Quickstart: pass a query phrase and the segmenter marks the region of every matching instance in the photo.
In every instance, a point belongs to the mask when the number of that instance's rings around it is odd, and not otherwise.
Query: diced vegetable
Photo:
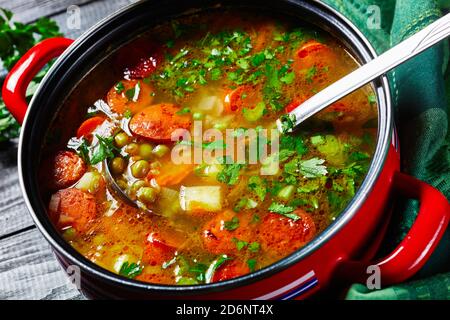
[[[189,212],[194,212],[198,211],[203,212],[216,212],[222,210],[222,194],[220,186],[204,186],[188,187],[182,186],[180,189],[180,205],[183,210]]]
[[[158,200],[155,204],[157,209],[163,216],[168,217],[172,217],[181,211],[180,202],[180,196],[178,191],[168,188],[162,187],[159,194]]]
[[[203,96],[198,102],[196,106],[196,110],[206,113],[211,114],[218,116],[222,114],[224,107],[224,105],[221,99],[217,96]]]
[[[196,176],[201,177],[202,180],[211,182],[215,182],[217,177],[217,174],[223,170],[223,166],[218,163],[214,163],[216,164],[209,164],[199,165],[195,167],[194,172]]]
[[[133,279],[138,276],[142,273],[143,267],[138,264],[134,263],[124,262],[121,267],[118,273],[128,278]]]
[[[291,185],[289,185],[285,187],[278,192],[277,197],[281,200],[285,201],[289,201],[291,199],[295,192],[295,186]]]

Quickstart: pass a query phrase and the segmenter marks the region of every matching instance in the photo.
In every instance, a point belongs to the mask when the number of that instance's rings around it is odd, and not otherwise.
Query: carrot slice
[[[123,115],[126,111],[130,111],[133,114],[151,105],[154,99],[153,94],[154,90],[153,86],[143,81],[135,80],[122,80],[113,87],[107,94],[106,100],[112,111]]]
[[[176,105],[167,103],[163,103],[161,104],[157,104],[146,108],[134,115],[130,122],[129,127],[133,133],[156,142],[160,142],[167,143],[171,141],[172,136],[178,129],[187,130],[191,127],[192,121],[190,116],[176,114],[180,111],[180,107]]]
[[[77,138],[83,137],[87,137],[92,134],[93,131],[104,122],[105,118],[99,116],[95,116],[84,121],[80,126],[77,131]]]
[[[188,175],[192,173],[194,165],[190,164],[179,164],[177,165],[171,162],[164,165],[161,169],[160,174],[155,177],[155,179],[159,186],[171,186],[176,185],[182,182]]]

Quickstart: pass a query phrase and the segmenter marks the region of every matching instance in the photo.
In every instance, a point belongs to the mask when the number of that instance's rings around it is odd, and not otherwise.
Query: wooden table
[[[48,244],[34,225],[23,200],[19,184],[17,170],[17,141],[8,145],[0,146],[0,299],[85,299],[70,282],[56,260]],[[65,36],[74,39],[101,19],[120,8],[136,0],[96,0],[0,0],[0,7],[13,11],[17,20],[21,22],[28,22],[33,21],[42,16],[46,16],[56,20]],[[68,30],[67,25],[67,8],[71,5],[78,5],[80,9],[81,25],[81,30]]]

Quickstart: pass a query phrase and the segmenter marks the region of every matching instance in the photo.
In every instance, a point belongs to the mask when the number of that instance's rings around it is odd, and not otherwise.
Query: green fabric
[[[389,76],[393,97],[397,127],[399,133],[402,161],[402,170],[436,187],[450,199],[450,136],[448,132],[448,103],[450,95],[450,75],[447,71],[448,43],[444,42],[425,52],[416,58],[395,69]],[[434,1],[429,0],[324,0],[345,15],[361,29],[380,54],[420,30],[440,17],[443,9],[450,9],[450,0]],[[352,285],[346,295],[346,299],[450,299],[450,227],[430,260],[414,278],[408,282],[379,290],[368,290],[365,285],[357,284]],[[387,253],[405,236],[416,217],[418,205],[416,201],[406,201],[396,209],[388,235],[381,252]],[[373,29],[373,12],[379,7],[381,15],[381,28]]]

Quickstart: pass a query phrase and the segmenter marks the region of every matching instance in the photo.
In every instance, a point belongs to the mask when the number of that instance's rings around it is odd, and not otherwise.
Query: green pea
[[[132,155],[137,155],[139,152],[139,145],[135,143],[130,143],[130,144],[126,146],[125,150],[128,154],[134,156]]]
[[[138,191],[140,189],[148,186],[147,182],[143,180],[139,180],[135,182],[131,185],[130,192],[132,194],[136,194]]]
[[[137,193],[137,196],[140,201],[144,203],[153,203],[156,199],[157,194],[156,190],[150,187],[143,187],[139,189]]]
[[[136,162],[131,166],[131,171],[132,175],[136,178],[144,178],[148,173],[150,169],[150,164],[145,160],[140,160]]]
[[[152,153],[153,149],[152,145],[146,143],[139,145],[139,156],[143,158],[145,160],[150,160],[152,156]]]
[[[127,134],[123,132],[120,132],[114,137],[115,143],[117,147],[121,148],[127,145],[129,141],[129,138]]]
[[[168,147],[165,145],[157,145],[153,150],[153,154],[160,158],[161,158],[165,155],[170,151],[169,147]]]
[[[114,174],[118,175],[123,173],[126,167],[126,163],[124,159],[120,157],[115,157],[111,162],[111,169]]]

